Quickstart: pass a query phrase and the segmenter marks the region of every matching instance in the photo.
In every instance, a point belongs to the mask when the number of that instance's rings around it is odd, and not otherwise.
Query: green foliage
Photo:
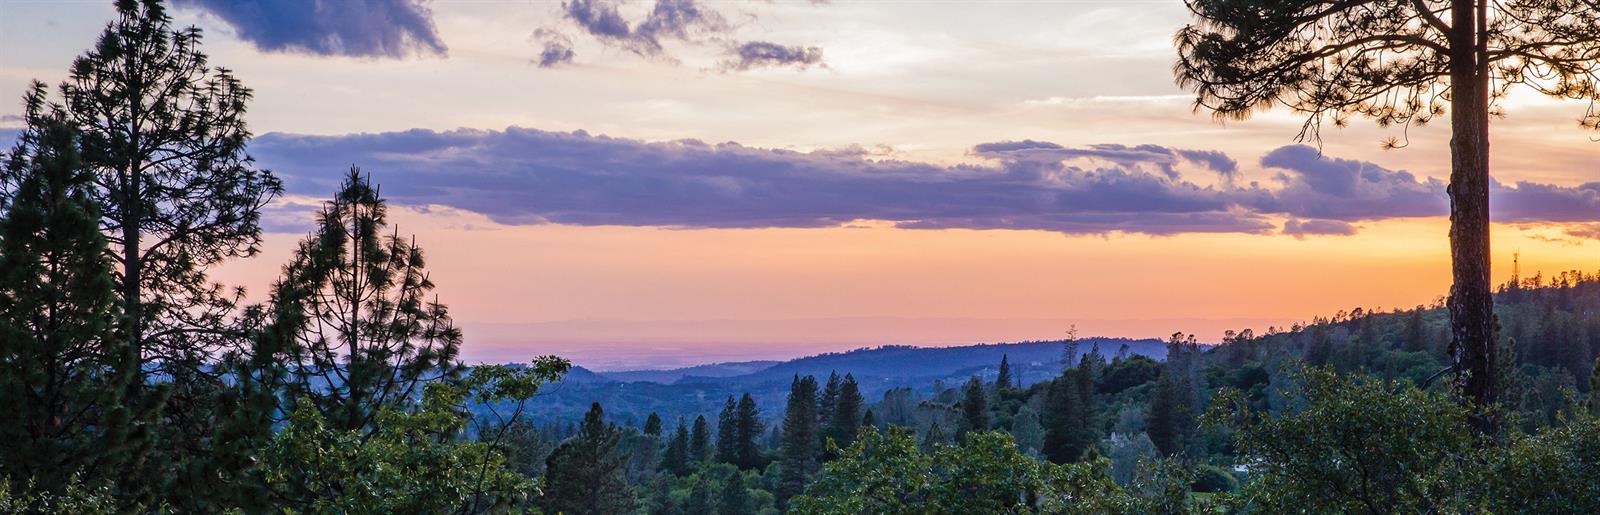
[[[998,432],[971,433],[963,446],[939,446],[931,455],[920,450],[912,433],[898,426],[885,433],[869,431],[839,458],[829,463],[804,495],[793,499],[792,512],[806,514],[909,513],[1166,513],[1186,511],[1186,482],[1181,474],[1148,474],[1137,490],[1124,490],[1105,473],[1109,463],[1103,458],[1067,465],[1058,465],[1029,458],[1020,451],[1008,435]]]
[[[464,408],[467,402],[527,401],[541,385],[557,377],[568,366],[562,359],[542,358],[529,368],[494,366],[478,367],[462,384],[430,383],[417,404],[382,408],[371,431],[337,428],[327,422],[312,402],[301,403],[262,454],[264,475],[285,508],[314,513],[385,513],[398,512],[489,511],[524,505],[537,493],[533,481],[509,468],[503,449],[493,440],[462,440],[460,436],[468,423]]]
[[[47,496],[63,492],[78,480],[93,483],[121,480],[125,464],[138,460],[149,436],[134,427],[136,412],[148,417],[156,407],[139,405],[125,395],[135,384],[140,360],[116,332],[121,319],[105,241],[98,228],[99,210],[89,195],[91,176],[82,172],[76,132],[56,115],[40,126],[46,114],[29,113],[34,122],[0,171],[0,326],[0,413],[0,475],[30,479],[29,490]],[[44,90],[40,86],[30,96],[29,109],[36,108]]]
[[[1461,472],[1453,465],[1475,447],[1473,433],[1468,430],[1468,411],[1440,395],[1381,380],[1339,375],[1329,368],[1307,368],[1296,373],[1307,405],[1303,410],[1272,417],[1248,407],[1235,390],[1219,396],[1207,418],[1210,423],[1225,425],[1237,431],[1234,443],[1249,465],[1252,479],[1231,501],[1238,507],[1277,513],[1314,507],[1332,512],[1432,512],[1447,509]]]
[[[0,513],[17,514],[60,514],[65,515],[115,513],[117,510],[112,488],[108,486],[94,487],[85,487],[79,479],[73,478],[54,491],[38,491],[38,485],[32,481],[22,484],[20,488],[4,478],[0,478]]]
[[[988,431],[991,427],[987,402],[987,397],[982,382],[976,377],[972,377],[963,388],[963,394],[960,404],[961,420],[956,432],[956,439],[961,441],[968,433]]]

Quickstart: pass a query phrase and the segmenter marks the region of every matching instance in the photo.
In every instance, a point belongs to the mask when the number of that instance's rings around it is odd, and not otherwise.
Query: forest
[[[420,243],[391,226],[375,172],[352,167],[325,203],[262,303],[211,279],[210,272],[225,261],[254,258],[262,245],[262,213],[284,190],[277,177],[252,162],[245,114],[252,92],[226,68],[208,61],[198,29],[176,28],[161,2],[121,0],[117,17],[56,87],[35,83],[24,101],[26,126],[0,167],[0,466],[0,512],[11,513],[1251,513],[1600,513],[1600,275],[1576,271],[1512,278],[1492,292],[1495,402],[1482,404],[1458,388],[1451,306],[1444,302],[1392,310],[1357,308],[1289,327],[1231,332],[1217,345],[1175,332],[1157,357],[1086,337],[1049,343],[1060,362],[1027,373],[1007,355],[957,381],[883,387],[847,370],[784,369],[781,395],[757,397],[743,390],[710,400],[715,409],[620,420],[599,402],[589,403],[581,421],[535,417],[552,388],[577,370],[560,356],[531,357],[527,363],[467,366],[459,356],[467,340],[435,290]]]

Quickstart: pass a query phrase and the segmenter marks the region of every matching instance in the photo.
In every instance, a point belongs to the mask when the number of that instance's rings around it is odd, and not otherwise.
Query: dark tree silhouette
[[[225,68],[212,68],[199,48],[201,37],[198,28],[173,29],[163,6],[156,0],[118,0],[118,18],[107,26],[95,47],[74,62],[68,79],[59,87],[62,103],[56,106],[82,133],[84,164],[96,178],[95,199],[103,208],[101,225],[117,268],[123,310],[126,315],[125,337],[152,363],[198,365],[197,345],[233,342],[218,335],[236,300],[206,278],[207,268],[227,258],[254,255],[260,243],[259,210],[282,190],[278,180],[268,172],[255,168],[245,148],[250,135],[243,118],[251,92]]]
[[[792,382],[782,426],[782,432],[779,454],[780,462],[779,467],[780,477],[776,493],[781,502],[803,491],[806,485],[819,468],[818,459],[819,454],[820,432],[818,413],[818,384],[813,376],[800,377],[796,375]]]
[[[977,377],[972,377],[966,384],[963,391],[963,397],[960,403],[961,415],[961,421],[956,434],[957,444],[964,444],[966,435],[973,432],[981,432],[990,430],[990,419],[983,384]]]
[[[710,430],[704,415],[696,417],[691,434],[689,450],[689,459],[696,464],[709,462],[712,456],[712,447]]]
[[[30,480],[38,491],[61,495],[75,478],[87,484],[121,483],[127,499],[137,499],[139,482],[122,480],[133,473],[123,466],[141,460],[151,441],[139,426],[151,426],[159,405],[137,405],[125,396],[138,376],[139,356],[115,333],[121,320],[111,265],[99,227],[100,215],[91,195],[92,177],[82,171],[76,131],[58,117],[47,118],[31,112],[30,119],[44,123],[31,126],[0,169],[0,365],[0,413],[0,472]],[[37,108],[45,90],[38,86],[30,95],[29,108]]]
[[[734,430],[735,442],[733,446],[736,461],[733,463],[741,469],[760,469],[763,465],[763,459],[757,439],[765,429],[755,402],[749,393],[745,393],[739,401],[735,418]]]
[[[1352,115],[1371,118],[1384,127],[1422,125],[1449,111],[1452,132],[1450,193],[1453,283],[1448,302],[1452,330],[1451,359],[1465,400],[1488,406],[1495,400],[1496,329],[1490,292],[1489,205],[1489,117],[1500,113],[1496,101],[1519,83],[1548,96],[1590,100],[1590,108],[1579,121],[1585,128],[1600,128],[1600,112],[1594,108],[1600,96],[1600,6],[1588,0],[1482,0],[1449,2],[1440,0],[1304,0],[1269,2],[1250,0],[1185,0],[1198,22],[1180,30],[1175,38],[1179,56],[1175,69],[1179,85],[1197,91],[1196,108],[1212,111],[1218,118],[1239,119],[1280,104],[1307,116],[1298,138],[1317,140],[1325,118],[1343,126]],[[1477,421],[1480,429],[1488,430],[1493,417]],[[1387,146],[1404,146],[1403,139],[1390,139]]]
[[[593,403],[577,435],[560,445],[547,459],[547,473],[545,477],[545,491],[542,500],[543,508],[552,513],[589,514],[601,515],[631,513],[637,503],[633,491],[627,484],[624,476],[627,457],[617,449],[622,433],[615,425],[604,422],[604,412],[599,403]]]
[[[366,429],[380,409],[414,399],[428,381],[458,379],[465,367],[456,360],[462,336],[443,305],[430,295],[434,286],[425,270],[422,250],[396,230],[387,235],[386,204],[368,178],[352,167],[340,191],[319,216],[320,229],[303,241],[275,287],[271,302],[272,322],[258,343],[257,354],[280,357],[288,368],[285,399],[310,399],[333,427],[345,430]]]

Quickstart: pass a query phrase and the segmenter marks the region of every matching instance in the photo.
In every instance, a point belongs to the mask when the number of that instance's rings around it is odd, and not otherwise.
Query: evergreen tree
[[[999,368],[996,381],[996,388],[997,392],[1003,392],[1013,387],[1011,373],[1007,355],[1003,355]]]
[[[803,491],[806,484],[819,468],[818,460],[819,450],[818,388],[814,377],[808,376],[802,378],[796,375],[792,382],[782,426],[782,436],[779,454],[780,464],[780,474],[777,495],[782,502]]]
[[[657,413],[653,412],[649,414],[642,430],[643,433],[659,439],[662,433],[663,428],[661,419]]]
[[[860,427],[862,430],[877,431],[877,422],[874,413],[870,408],[863,415]]]
[[[308,399],[334,429],[371,431],[370,423],[381,409],[409,402],[428,381],[457,381],[466,368],[456,360],[462,338],[445,307],[432,294],[434,285],[426,272],[422,249],[396,231],[387,235],[386,204],[368,178],[352,167],[336,197],[319,214],[319,230],[301,243],[271,297],[272,322],[257,345],[257,354],[280,357],[289,365],[285,399]]]
[[[1061,376],[1052,381],[1047,392],[1042,453],[1054,463],[1069,463],[1078,461],[1095,439],[1094,427],[1091,422],[1092,414],[1092,384],[1087,383],[1087,372],[1083,366],[1064,370]]]
[[[830,376],[823,389],[821,394],[818,417],[820,426],[823,431],[823,437],[831,437],[832,420],[837,411],[836,406],[839,394],[841,379],[836,372],[830,372]]]
[[[729,395],[718,417],[718,426],[716,440],[716,450],[715,455],[716,461],[724,463],[737,464],[738,460],[738,453],[737,444],[739,440],[737,425],[737,404],[733,396]]]
[[[604,422],[604,413],[599,403],[593,403],[577,435],[560,445],[547,459],[547,468],[542,506],[548,512],[578,514],[618,514],[632,512],[636,503],[634,493],[625,481],[624,475],[627,458],[616,450],[622,433],[615,425]]]
[[[1186,385],[1181,379],[1175,378],[1173,371],[1169,369],[1163,372],[1157,381],[1155,389],[1146,417],[1146,431],[1151,440],[1162,453],[1169,455],[1176,454],[1184,448],[1186,436],[1193,427],[1193,418],[1187,398]]]
[[[684,421],[681,416],[675,432],[667,446],[662,458],[660,469],[677,476],[686,475],[691,469],[690,462],[689,433]]]
[[[746,393],[741,397],[737,410],[735,428],[735,442],[734,449],[737,460],[734,464],[742,470],[758,469],[764,466],[761,450],[757,440],[765,430],[765,426],[761,420],[757,406],[750,394]]]
[[[834,408],[834,414],[830,419],[831,426],[827,428],[827,434],[841,449],[846,448],[853,444],[860,428],[861,412],[864,401],[860,393],[858,384],[851,374],[846,374],[839,386]]]
[[[703,415],[697,417],[694,423],[690,442],[689,453],[690,459],[695,463],[705,463],[709,462],[712,456],[712,450],[711,437],[707,421]]]
[[[208,269],[230,258],[255,255],[261,242],[260,211],[282,191],[278,179],[254,167],[245,148],[250,135],[243,118],[251,93],[227,69],[209,66],[198,29],[175,29],[159,0],[118,0],[115,19],[106,26],[93,48],[75,60],[54,101],[30,92],[27,126],[59,120],[79,131],[80,166],[93,183],[84,191],[98,207],[99,225],[113,270],[121,323],[117,333],[141,362],[122,402],[142,406],[162,405],[161,424],[145,426],[170,443],[151,446],[153,455],[133,461],[145,470],[128,472],[119,484],[124,499],[153,493],[177,511],[217,511],[215,500],[260,498],[234,492],[259,483],[233,474],[248,464],[250,447],[271,427],[240,427],[241,420],[264,421],[281,412],[236,413],[259,402],[237,403],[223,377],[232,371],[213,361],[246,345],[248,331],[234,324],[239,293],[211,282]]]
[[[1422,315],[1424,307],[1418,306],[1410,312],[1406,318],[1403,330],[1403,349],[1409,352],[1425,352],[1430,347]]]
[[[100,215],[90,193],[92,177],[82,172],[76,132],[58,117],[49,118],[30,112],[33,123],[0,170],[0,370],[0,442],[0,476],[32,480],[32,491],[61,495],[76,481],[85,484],[124,483],[124,464],[138,460],[149,443],[134,426],[135,411],[147,417],[156,411],[150,406],[130,410],[124,395],[137,384],[138,355],[115,333],[120,320],[112,269],[98,225]],[[27,102],[30,110],[37,109],[44,90],[37,86]]]
[[[990,430],[990,421],[982,382],[977,377],[973,377],[965,384],[963,397],[960,403],[962,416],[961,423],[956,434],[957,443],[964,442],[967,434],[973,432],[981,432]]]

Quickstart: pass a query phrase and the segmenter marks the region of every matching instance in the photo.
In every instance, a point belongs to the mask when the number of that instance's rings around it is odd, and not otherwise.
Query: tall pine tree
[[[546,460],[547,468],[542,506],[547,512],[578,514],[619,514],[632,512],[636,504],[635,494],[626,482],[624,475],[627,458],[617,451],[622,432],[614,425],[604,421],[604,412],[599,403],[593,403],[577,435],[561,444]]]
[[[829,419],[829,426],[826,430],[828,435],[840,449],[847,448],[854,443],[859,431],[861,423],[861,412],[864,402],[859,390],[859,386],[853,375],[847,373],[840,382],[834,405],[834,413]]]
[[[986,397],[982,382],[976,377],[972,377],[966,384],[963,390],[963,396],[960,402],[960,409],[962,414],[961,423],[956,434],[956,439],[958,443],[964,442],[967,434],[973,432],[981,432],[990,430],[990,422]]]
[[[711,436],[707,421],[703,415],[697,417],[693,425],[689,450],[690,459],[696,464],[709,462],[712,457],[712,450]]]
[[[0,170],[0,369],[0,412],[0,476],[32,480],[36,491],[59,494],[76,478],[88,484],[133,485],[123,465],[140,460],[150,444],[147,438],[154,406],[131,406],[126,394],[137,385],[139,360],[134,348],[117,337],[120,312],[105,241],[98,228],[99,212],[91,194],[92,177],[83,172],[76,131],[58,117],[37,113],[44,90],[36,85],[28,104],[33,123]],[[121,491],[127,500],[137,502],[141,492]]]
[[[736,445],[738,440],[737,431],[737,404],[733,396],[729,395],[718,417],[715,458],[717,462],[736,464],[738,460],[738,452]]]
[[[760,446],[757,441],[766,428],[761,419],[755,402],[749,393],[745,393],[740,399],[735,418],[735,439],[734,450],[736,458],[735,465],[742,469],[759,469],[765,466]]]
[[[800,493],[819,468],[818,460],[820,436],[818,412],[818,387],[814,377],[808,376],[802,378],[797,375],[792,382],[782,426],[782,434],[779,454],[780,464],[780,475],[777,493],[780,502]]]

